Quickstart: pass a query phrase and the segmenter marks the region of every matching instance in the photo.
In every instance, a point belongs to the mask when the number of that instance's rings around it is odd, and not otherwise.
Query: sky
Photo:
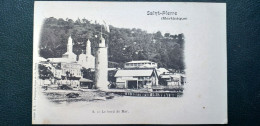
[[[37,6],[35,6],[35,11],[38,17],[36,22],[42,22],[44,18],[52,17],[65,19],[68,18],[75,20],[77,19],[81,19],[85,18],[89,20],[101,22],[104,20],[107,24],[122,28],[139,28],[146,31],[150,33],[154,33],[160,31],[163,33],[179,34],[185,32],[185,30],[179,27],[188,22],[186,21],[161,20],[161,16],[147,15],[147,11],[162,11],[177,12],[178,14],[177,16],[175,15],[174,17],[187,17],[187,13],[184,12],[181,7],[178,6],[179,3],[175,4],[170,3],[160,4],[156,3],[140,2],[137,4],[129,2],[83,2],[85,1],[77,2],[61,2],[61,1],[53,3],[54,2],[43,1],[45,2],[36,2]]]

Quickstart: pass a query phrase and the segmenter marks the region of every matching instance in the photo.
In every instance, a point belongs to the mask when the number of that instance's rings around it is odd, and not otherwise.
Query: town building
[[[73,46],[72,39],[70,36],[68,39],[67,50],[67,52],[63,54],[61,58],[48,58],[47,61],[49,61],[52,66],[51,70],[54,75],[55,79],[59,80],[61,80],[56,82],[60,84],[78,85],[79,85],[79,79],[82,78],[82,74],[81,71],[82,65],[77,62],[77,55],[73,53]]]
[[[70,63],[62,62],[61,65],[61,69],[62,73],[61,71],[62,75],[61,73],[62,76],[79,77],[79,78],[82,77],[81,70],[82,66],[80,64],[76,63]]]
[[[155,69],[126,69],[122,70],[118,70],[115,75],[116,79],[116,82],[117,88],[137,89],[145,88],[149,88],[149,87],[158,85],[158,77],[157,73]]]
[[[85,67],[87,69],[94,69],[95,67],[95,58],[91,53],[91,43],[89,39],[86,43],[86,55],[85,53],[84,55],[82,50],[82,54],[79,55],[78,63],[82,65],[82,67]]]
[[[59,63],[63,62],[68,63],[72,63],[77,61],[77,55],[73,53],[73,46],[72,39],[70,36],[68,39],[67,50],[67,52],[63,54],[61,58],[48,58],[48,61],[52,63]]]
[[[126,69],[139,68],[157,68],[158,66],[158,64],[154,62],[147,60],[139,60],[137,61],[131,61],[124,64],[124,68]]]
[[[170,73],[168,72],[170,71],[165,68],[157,68],[156,70],[158,74],[158,75],[165,74]]]
[[[184,74],[180,73],[167,73],[159,75],[159,78],[163,79],[166,84],[164,85],[169,86],[177,86],[184,85],[186,82],[186,76]]]

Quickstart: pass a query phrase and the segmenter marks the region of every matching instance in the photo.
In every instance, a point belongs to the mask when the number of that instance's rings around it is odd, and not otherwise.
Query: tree
[[[170,37],[170,33],[166,33],[165,32],[164,37]]]
[[[161,32],[159,31],[155,33],[154,37],[155,39],[159,39],[163,37]]]
[[[38,65],[39,71],[39,78],[44,80],[47,79],[53,78],[53,74],[50,69],[51,68],[49,68],[44,65],[40,64]]]
[[[177,69],[184,69],[185,67],[183,59],[184,59],[184,34],[171,35],[170,33],[165,33],[163,37],[162,34],[159,30],[155,33],[148,33],[142,29],[134,28],[130,29],[124,28],[118,28],[110,25],[110,32],[103,31],[106,42],[108,46],[108,60],[110,61],[119,63],[119,66],[123,66],[124,63],[133,60],[150,60],[158,63],[159,66],[168,68]],[[42,29],[41,33],[40,46],[40,56],[46,58],[62,57],[62,55],[68,50],[66,49],[67,45],[68,37],[71,35],[73,39],[73,52],[78,55],[81,54],[82,50],[85,50],[85,44],[88,38],[91,42],[92,49],[91,50],[93,55],[95,55],[97,47],[99,40],[100,31],[101,25],[99,24],[92,23],[85,18],[81,20],[79,19],[74,22],[72,19],[67,19],[65,20],[61,18],[57,19],[53,17],[45,19]],[[174,39],[169,39],[168,37],[172,37]],[[174,47],[178,45],[178,48]]]

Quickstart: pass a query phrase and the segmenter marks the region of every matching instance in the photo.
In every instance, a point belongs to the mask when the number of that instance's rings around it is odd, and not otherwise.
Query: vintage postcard
[[[36,1],[34,7],[33,64],[32,124],[39,124],[224,124],[228,123],[227,116],[227,86],[226,23],[226,3],[168,2],[88,2],[80,1],[76,2],[60,1]]]

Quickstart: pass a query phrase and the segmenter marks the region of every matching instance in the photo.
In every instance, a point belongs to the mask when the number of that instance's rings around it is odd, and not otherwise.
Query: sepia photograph
[[[33,55],[32,124],[39,124],[227,124],[227,97],[226,56],[226,40],[225,3],[219,3],[141,2],[69,2],[61,1],[57,2],[37,1],[34,8],[34,32]]]

